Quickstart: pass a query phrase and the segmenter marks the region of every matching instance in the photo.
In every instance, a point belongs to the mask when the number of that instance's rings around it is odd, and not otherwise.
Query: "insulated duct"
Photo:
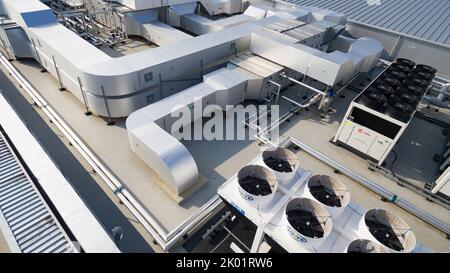
[[[163,98],[165,94],[161,87],[161,80],[168,80],[183,77],[192,77],[193,71],[199,71],[202,64],[205,72],[221,63],[226,62],[226,58],[249,48],[250,40],[250,33],[260,29],[265,25],[282,19],[276,17],[268,18],[243,24],[225,29],[219,32],[209,33],[193,39],[186,39],[163,46],[116,58],[112,58],[57,22],[52,10],[37,0],[22,1],[8,0],[2,0],[4,12],[24,30],[30,40],[35,46],[36,58],[48,72],[61,81],[61,85],[72,92],[78,99],[86,104],[91,112],[100,116],[123,117],[138,109]]]
[[[207,105],[220,105],[224,110],[226,105],[234,105],[243,101],[248,78],[237,70],[223,68],[204,76],[203,82],[158,102],[152,104],[133,113],[127,118],[126,125],[132,150],[148,165],[154,170],[173,192],[180,195],[195,185],[199,178],[198,169],[194,159],[190,153],[179,140],[172,135],[175,132],[195,121],[201,119],[206,113],[202,113]],[[181,112],[184,118],[188,115],[189,124],[180,123],[178,114],[173,114]],[[200,107],[200,112],[190,110],[195,107]]]
[[[127,28],[126,30],[128,35],[136,35],[144,38],[158,45],[158,46],[162,46],[186,39],[193,37],[181,31],[174,28],[173,27],[158,20],[158,10],[144,10],[142,11],[128,12],[124,13]]]
[[[296,38],[280,33],[275,32],[267,29],[264,29],[253,33],[250,48],[252,52],[263,57],[292,69],[328,85],[333,86],[340,82],[347,81],[359,71],[368,71],[374,67],[379,59],[383,50],[382,45],[377,41],[366,37],[355,40],[351,45],[348,53],[337,51],[327,53],[315,48],[300,44]]]

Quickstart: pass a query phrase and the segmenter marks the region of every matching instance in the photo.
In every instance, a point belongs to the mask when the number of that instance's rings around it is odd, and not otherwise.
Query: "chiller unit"
[[[333,140],[337,144],[342,145],[373,161],[379,165],[381,165],[410,123],[418,106],[424,95],[427,91],[436,73],[435,69],[426,65],[417,65],[410,60],[398,58],[396,62],[392,64],[360,94],[352,101],[348,109],[337,133]]]

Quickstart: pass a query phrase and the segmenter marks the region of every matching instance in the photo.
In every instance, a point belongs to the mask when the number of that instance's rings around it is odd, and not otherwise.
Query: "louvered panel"
[[[76,252],[75,248],[42,197],[17,158],[2,134],[0,132],[0,210],[18,245],[22,252],[31,253]]]

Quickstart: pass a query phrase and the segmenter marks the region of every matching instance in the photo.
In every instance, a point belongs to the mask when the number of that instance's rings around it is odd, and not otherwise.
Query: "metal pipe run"
[[[286,74],[282,73],[279,75],[293,82],[309,89],[323,96],[327,95],[326,94],[325,92],[311,86],[301,82],[295,79],[285,75]]]
[[[268,82],[276,86],[278,87],[276,88],[278,88],[276,93],[271,92],[272,95],[273,93],[276,97],[275,103],[277,104],[279,99],[279,97],[281,90],[282,87],[281,84],[275,82],[271,80],[268,81]]]
[[[299,103],[285,96],[282,96],[283,99],[285,99],[301,108],[305,108],[309,107],[313,104],[317,102],[317,101],[321,96],[322,95],[318,94],[314,96],[306,103],[305,102]]]

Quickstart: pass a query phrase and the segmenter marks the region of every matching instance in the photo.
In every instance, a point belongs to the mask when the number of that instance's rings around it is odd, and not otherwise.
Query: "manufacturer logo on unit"
[[[300,242],[305,243],[307,242],[307,239],[299,234],[299,233],[292,228],[293,227],[287,226],[287,229],[289,233],[295,240]]]
[[[241,196],[245,199],[249,201],[254,201],[254,197],[250,195],[244,191],[240,188],[239,187],[239,192]]]

